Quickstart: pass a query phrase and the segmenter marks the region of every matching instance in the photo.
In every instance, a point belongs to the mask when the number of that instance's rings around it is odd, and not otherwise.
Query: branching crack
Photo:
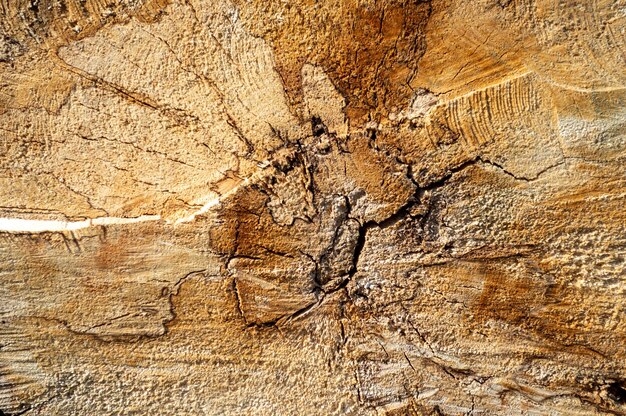
[[[478,155],[477,160],[484,164],[492,166],[496,168],[507,175],[518,181],[532,182],[540,178],[540,176],[549,171],[564,164],[567,160],[562,159],[556,163],[546,167],[531,177],[522,176],[516,175],[505,168],[500,164],[487,159],[482,157]]]

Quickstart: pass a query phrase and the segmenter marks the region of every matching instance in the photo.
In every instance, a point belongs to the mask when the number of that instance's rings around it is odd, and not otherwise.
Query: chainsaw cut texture
[[[261,0],[57,1],[3,0],[0,7],[0,415],[321,415],[626,415],[626,172],[626,62],[626,2],[610,0],[507,0],[269,1]]]

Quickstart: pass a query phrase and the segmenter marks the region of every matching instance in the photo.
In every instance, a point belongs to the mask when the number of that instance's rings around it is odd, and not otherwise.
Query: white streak
[[[77,221],[43,220],[35,220],[16,218],[0,218],[0,232],[19,233],[33,233],[54,232],[73,231],[88,228],[93,226],[136,223],[150,221],[157,221],[161,219],[160,215],[143,215],[135,218],[113,217],[102,217]]]

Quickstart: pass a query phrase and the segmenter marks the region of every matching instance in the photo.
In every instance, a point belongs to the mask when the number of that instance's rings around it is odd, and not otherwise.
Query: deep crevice
[[[411,209],[415,206],[423,201],[423,196],[426,191],[431,191],[444,186],[451,179],[453,175],[477,163],[478,157],[467,161],[454,168],[449,170],[443,177],[425,186],[420,187],[416,185],[416,190],[406,203],[395,212],[388,217],[381,221],[370,220],[359,226],[357,242],[353,253],[352,264],[345,281],[330,293],[345,287],[358,271],[358,263],[366,242],[369,230],[375,227],[380,229],[384,229],[394,225],[408,216],[411,216]],[[411,174],[410,179],[417,184]]]
[[[607,393],[609,398],[615,402],[621,404],[626,403],[626,390],[621,382],[617,381],[610,384],[607,389]]]
[[[315,137],[320,137],[325,134],[328,134],[328,130],[327,127],[323,122],[320,117],[314,116],[311,118],[311,122],[312,134]]]

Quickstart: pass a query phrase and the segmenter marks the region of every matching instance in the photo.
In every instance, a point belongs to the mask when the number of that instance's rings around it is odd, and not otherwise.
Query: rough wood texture
[[[571,415],[626,414],[626,61],[626,3],[621,0],[295,0],[145,0],[1,0],[0,9],[0,415]]]

